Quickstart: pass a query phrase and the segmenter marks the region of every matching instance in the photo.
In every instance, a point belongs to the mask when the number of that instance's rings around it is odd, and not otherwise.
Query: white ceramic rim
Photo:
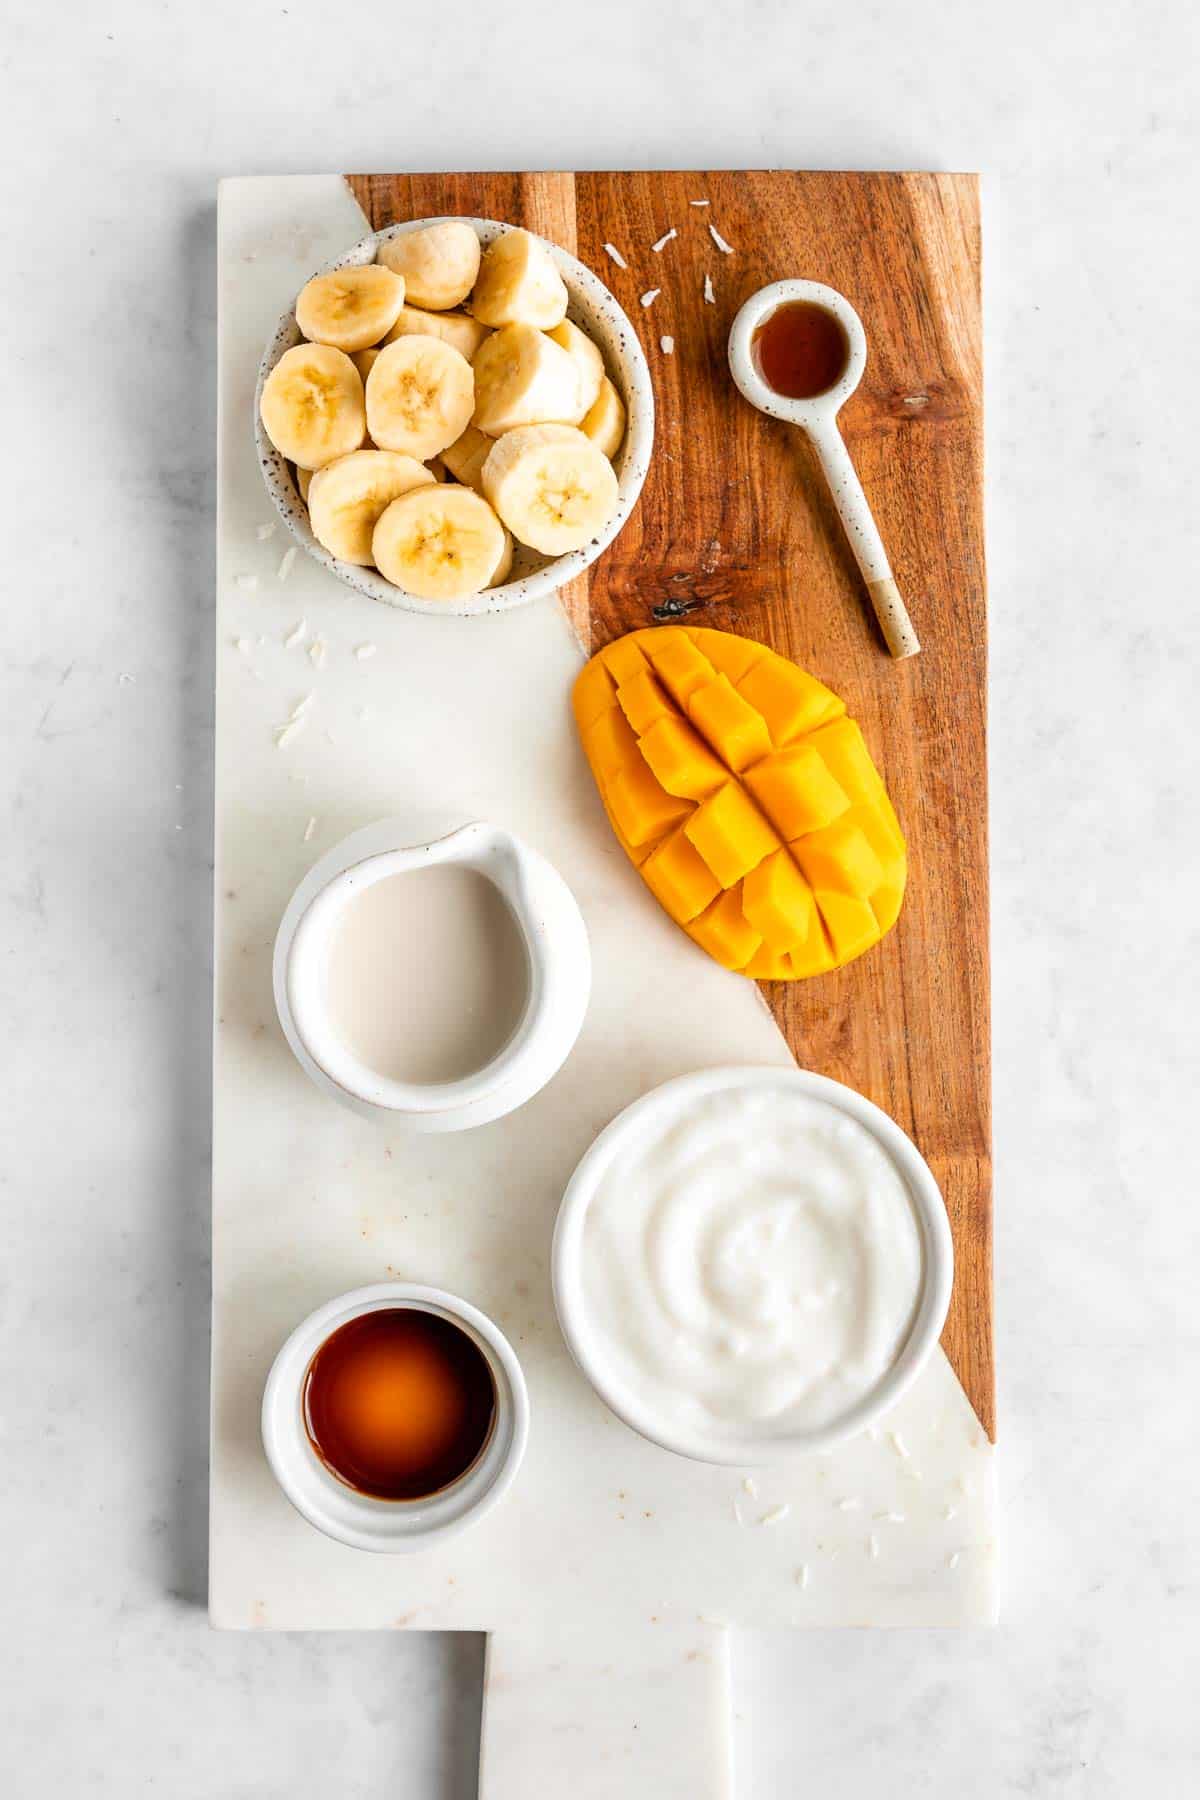
[[[470,1303],[440,1289],[409,1283],[382,1283],[361,1288],[336,1297],[314,1311],[294,1329],[275,1358],[264,1391],[261,1415],[263,1447],[273,1475],[289,1501],[308,1522],[330,1537],[357,1549],[380,1553],[422,1551],[476,1523],[498,1503],[517,1475],[528,1441],[529,1407],[526,1380],[515,1352],[496,1324]],[[312,1357],[333,1332],[356,1316],[400,1307],[415,1308],[446,1318],[461,1327],[486,1357],[495,1385],[496,1407],[492,1431],[480,1456],[458,1480],[428,1498],[409,1501],[385,1500],[362,1494],[338,1479],[320,1459],[309,1438],[303,1415],[303,1387]]]
[[[832,420],[860,383],[867,361],[867,340],[862,321],[850,302],[840,292],[818,282],[797,279],[778,281],[757,291],[742,305],[731,326],[728,343],[729,364],[735,384],[750,403],[769,416],[802,426]],[[782,305],[793,302],[807,302],[821,307],[837,319],[847,334],[849,350],[845,371],[831,389],[810,399],[799,400],[778,394],[762,379],[752,349],[753,336],[764,320]]]
[[[368,597],[403,610],[443,616],[472,616],[505,611],[551,594],[589,566],[619,533],[635,506],[649,468],[654,438],[654,395],[648,365],[634,326],[612,293],[591,269],[550,240],[542,239],[569,288],[568,317],[594,337],[627,408],[626,434],[614,462],[618,483],[618,506],[613,516],[585,548],[545,562],[524,575],[461,601],[434,601],[411,594],[386,581],[378,572],[335,558],[314,538],[306,509],[294,486],[287,460],[271,444],[262,425],[260,403],[264,382],[284,352],[302,340],[291,309],[282,315],[266,347],[259,368],[254,401],[255,442],[266,488],[285,526],[302,549],[345,584]],[[402,222],[365,237],[314,273],[323,275],[343,266],[372,263],[381,243],[445,219],[447,215]],[[485,247],[498,236],[519,228],[500,221],[460,215],[461,221],[473,227]]]
[[[696,1461],[727,1466],[763,1466],[800,1454],[823,1450],[861,1432],[895,1404],[912,1383],[936,1347],[947,1314],[953,1281],[953,1244],[944,1203],[937,1182],[914,1144],[890,1116],[848,1086],[808,1071],[764,1066],[731,1066],[699,1071],[669,1080],[630,1104],[599,1134],[574,1171],[560,1205],[552,1246],[552,1285],[560,1327],[577,1365],[609,1409],[640,1435],[667,1450]],[[747,1434],[736,1441],[665,1430],[603,1363],[602,1349],[587,1328],[580,1267],[586,1211],[598,1184],[614,1158],[656,1115],[673,1107],[677,1101],[740,1088],[781,1086],[833,1105],[870,1131],[889,1155],[908,1188],[922,1240],[922,1285],[912,1326],[897,1359],[873,1390],[837,1419],[816,1430],[784,1436]]]
[[[366,1115],[401,1120],[419,1130],[444,1132],[470,1128],[508,1114],[536,1094],[562,1066],[580,1033],[590,996],[591,960],[586,928],[574,896],[553,866],[514,834],[484,821],[467,822],[426,840],[415,840],[402,821],[383,821],[346,838],[318,861],[301,882],[281,920],[274,951],[273,984],[279,1021],[298,1060],[319,1086]],[[527,1001],[513,1033],[492,1059],[459,1081],[423,1085],[390,1080],[357,1059],[331,1028],[324,1002],[324,961],[334,923],[358,891],[387,876],[447,864],[473,869],[491,879],[512,913],[527,959]]]

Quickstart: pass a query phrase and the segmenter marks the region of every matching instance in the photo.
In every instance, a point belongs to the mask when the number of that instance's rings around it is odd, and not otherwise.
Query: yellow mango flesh
[[[830,971],[871,948],[897,920],[907,875],[906,840],[860,731],[837,696],[799,667],[751,639],[707,629],[668,627],[631,633],[593,656],[576,683],[573,700],[581,740],[617,838],[664,910],[721,965],[757,979],[803,979]]]

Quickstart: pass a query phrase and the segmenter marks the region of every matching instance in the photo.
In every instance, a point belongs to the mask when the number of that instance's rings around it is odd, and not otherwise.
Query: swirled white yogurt
[[[895,1362],[913,1325],[922,1286],[922,1237],[907,1185],[879,1139],[837,1106],[780,1084],[689,1095],[673,1112],[655,1119],[611,1161],[594,1191],[584,1220],[581,1265],[587,1333],[617,1387],[668,1438],[696,1430],[733,1442],[744,1432],[783,1436],[830,1426],[870,1393]]]

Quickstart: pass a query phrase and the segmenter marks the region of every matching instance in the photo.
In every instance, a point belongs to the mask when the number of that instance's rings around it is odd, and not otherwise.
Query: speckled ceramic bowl
[[[313,536],[305,507],[295,487],[291,466],[269,441],[261,424],[260,406],[263,383],[282,355],[302,339],[292,311],[282,316],[268,344],[260,366],[254,408],[256,444],[267,489],[287,529],[308,554],[356,591],[390,605],[417,612],[465,616],[503,611],[551,593],[588,567],[615,537],[634,508],[647,472],[653,445],[654,401],[647,362],[632,324],[610,291],[591,270],[552,242],[545,240],[569,291],[568,317],[591,336],[603,353],[607,371],[624,399],[627,415],[626,436],[615,460],[619,496],[617,510],[602,531],[585,548],[551,560],[517,544],[512,578],[500,586],[459,601],[433,601],[410,594],[385,580],[377,571],[335,559]],[[369,235],[316,273],[373,262],[380,243],[436,221],[425,219],[403,223]],[[514,227],[495,221],[473,218],[465,220],[475,229],[483,247]]]

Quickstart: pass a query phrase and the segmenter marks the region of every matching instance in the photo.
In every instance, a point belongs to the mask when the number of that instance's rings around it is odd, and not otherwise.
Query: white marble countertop
[[[1179,1107],[1200,1079],[1191,949],[1200,633],[1193,602],[1200,533],[1185,396],[1196,388],[1200,258],[1195,233],[1198,25],[1185,4],[866,10],[768,0],[738,37],[728,10],[619,4],[573,21],[544,4],[421,24],[369,0],[343,40],[328,8],[106,4],[31,14],[10,29],[0,133],[12,251],[0,279],[8,373],[3,450],[7,556],[0,772],[10,836],[0,885],[6,1090],[0,1509],[7,1544],[1,1720],[11,1792],[267,1796],[402,1791],[413,1800],[458,1800],[474,1791],[481,1643],[476,1637],[212,1635],[203,1616],[206,1458],[215,183],[220,174],[343,167],[747,165],[980,168],[984,177],[993,711],[998,1314],[1009,1600],[995,1632],[746,1635],[734,1643],[739,1788],[764,1800],[816,1784],[854,1800],[879,1788],[930,1796],[1192,1794],[1200,1755],[1192,1691],[1200,1641],[1194,1397],[1199,1379],[1195,1178]]]

